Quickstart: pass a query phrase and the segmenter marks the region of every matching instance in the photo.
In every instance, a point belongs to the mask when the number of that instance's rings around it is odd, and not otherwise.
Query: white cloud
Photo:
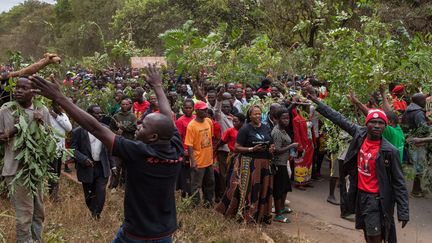
[[[6,11],[8,11],[14,6],[24,2],[26,0],[0,0],[0,13]],[[52,4],[55,3],[55,0],[41,0],[39,1],[50,3]]]

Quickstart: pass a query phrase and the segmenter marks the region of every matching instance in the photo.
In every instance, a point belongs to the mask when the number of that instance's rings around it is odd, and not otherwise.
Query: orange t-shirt
[[[193,153],[195,160],[197,168],[204,168],[209,166],[213,164],[213,150],[212,145],[213,127],[212,122],[209,118],[205,118],[204,122],[199,122],[195,119],[188,124],[186,134],[185,140],[184,144],[193,148]]]

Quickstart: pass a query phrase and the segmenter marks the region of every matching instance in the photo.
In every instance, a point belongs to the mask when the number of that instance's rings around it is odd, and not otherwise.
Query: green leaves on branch
[[[73,98],[78,106],[84,109],[86,109],[88,106],[96,104],[99,105],[104,113],[108,113],[111,107],[115,105],[114,95],[115,89],[114,85],[110,83],[107,83],[106,88],[101,89],[93,87],[93,81],[83,80],[83,85],[78,89],[65,89],[64,91],[67,96]],[[134,91],[129,88],[125,88],[125,94],[131,97]]]
[[[135,41],[132,40],[131,34],[130,33],[128,38],[122,37],[121,38],[109,43],[108,46],[112,47],[111,51],[111,55],[115,58],[127,58],[138,56],[148,56],[152,54],[152,50],[148,49],[141,49],[136,46]]]
[[[53,128],[45,125],[41,120],[34,120],[29,123],[29,117],[23,108],[16,102],[13,101],[8,104],[11,110],[13,110],[13,116],[19,119],[19,123],[15,125],[18,129],[13,145],[13,150],[18,152],[18,154],[15,158],[20,164],[18,171],[11,183],[11,188],[10,193],[12,193],[17,185],[29,188],[32,194],[36,194],[40,190],[44,188],[44,183],[48,180],[58,179],[51,171],[51,164],[58,155],[57,150],[57,139],[54,135]],[[35,114],[42,111],[43,107],[41,103],[35,100],[34,104],[35,110]]]
[[[407,84],[410,91],[414,91],[416,88],[421,87],[423,91],[427,92],[431,92],[432,90],[432,34],[428,34],[424,36],[417,33],[414,37],[409,39],[409,44],[405,48],[400,60],[400,66],[396,70],[396,75],[406,84]]]
[[[231,44],[242,34],[239,30],[233,30],[231,34],[227,33],[227,24],[222,24],[216,29],[205,36],[200,35],[198,29],[193,26],[193,21],[187,21],[181,29],[169,30],[159,36],[165,43],[165,55],[168,61],[176,64],[178,73],[187,72],[194,76],[198,75],[203,71],[207,72],[209,80],[215,83],[228,82],[235,82],[252,84],[257,82],[268,70],[278,66],[281,60],[281,54],[270,47],[270,39],[265,35],[258,36],[248,45],[244,45],[237,48],[231,48]]]
[[[96,52],[95,51],[94,56],[83,57],[83,65],[87,68],[91,69],[95,74],[100,75],[105,68],[109,65],[109,58],[107,53],[102,54],[98,52]]]
[[[168,61],[177,64],[177,72],[182,73],[187,72],[193,75],[198,75],[201,71],[205,70],[210,73],[214,73],[216,66],[222,62],[222,52],[226,49],[223,45],[223,40],[226,29],[226,25],[222,25],[216,30],[211,32],[206,36],[199,35],[197,28],[193,27],[193,21],[190,20],[185,23],[181,29],[177,29],[169,30],[159,36],[164,41],[165,49],[165,55]]]
[[[334,29],[322,34],[323,48],[320,57],[320,61],[316,69],[319,77],[332,83],[332,93],[337,100],[341,102],[343,94],[347,94],[349,90],[354,90],[359,96],[364,98],[369,96],[373,92],[377,90],[381,82],[390,81],[395,78],[392,71],[398,66],[398,56],[401,49],[400,42],[394,39],[386,30],[386,26],[375,19],[363,17],[362,31],[358,31],[350,28],[342,28]],[[346,99],[342,102],[347,103]]]
[[[265,76],[268,71],[273,70],[278,67],[282,59],[281,54],[270,47],[271,41],[267,35],[262,35],[252,40],[251,45],[242,45],[239,49],[233,50],[229,53],[228,60],[225,65],[220,65],[219,72],[220,80],[226,80],[226,81],[251,84],[257,84],[261,77]]]

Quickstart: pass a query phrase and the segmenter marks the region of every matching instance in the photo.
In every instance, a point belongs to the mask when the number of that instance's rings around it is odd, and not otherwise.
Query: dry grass
[[[108,192],[105,207],[100,220],[98,221],[92,220],[84,202],[82,192],[81,186],[63,177],[61,181],[61,193],[63,201],[57,204],[51,202],[46,198],[45,202],[46,218],[44,225],[44,242],[111,242],[117,231],[122,221],[123,213],[123,192],[119,191],[112,192]],[[189,200],[183,200],[179,199],[177,204],[179,229],[175,234],[174,240],[178,242],[268,242],[272,240],[276,242],[306,242],[298,238],[285,235],[281,230],[271,226],[251,225],[241,225],[232,220],[228,220],[211,209],[202,209],[204,208],[191,209],[189,205]],[[0,200],[0,242],[13,242],[15,239],[15,224],[14,213],[8,200],[4,198]]]

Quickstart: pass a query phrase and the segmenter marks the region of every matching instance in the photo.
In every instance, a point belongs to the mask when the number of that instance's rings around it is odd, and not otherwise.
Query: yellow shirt
[[[212,145],[213,127],[212,122],[209,118],[205,118],[204,122],[199,122],[195,120],[195,119],[188,124],[186,133],[185,142],[184,142],[186,146],[191,146],[193,149],[193,153],[195,160],[197,168],[204,168],[209,166],[213,164],[213,150]]]

